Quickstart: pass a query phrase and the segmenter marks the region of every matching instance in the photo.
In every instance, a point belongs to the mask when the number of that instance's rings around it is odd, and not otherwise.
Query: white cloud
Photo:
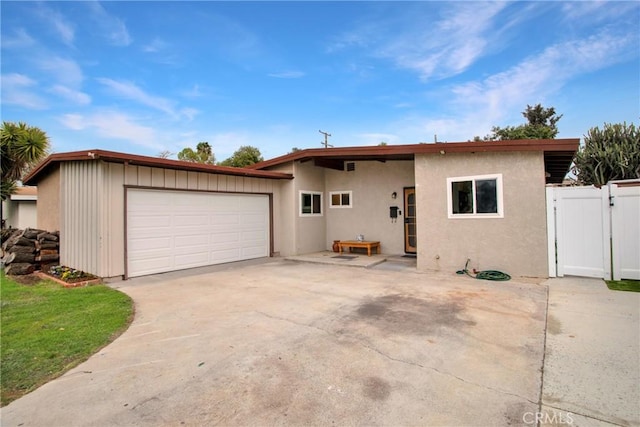
[[[538,55],[531,56],[520,63],[505,71],[491,76],[482,81],[471,82],[453,88],[453,93],[457,96],[455,101],[458,106],[471,105],[483,107],[483,113],[491,118],[500,118],[505,110],[511,110],[515,107],[522,107],[534,99],[539,99],[555,92],[575,76],[607,67],[628,57],[626,51],[631,45],[633,36],[618,37],[603,32],[582,40],[576,40],[550,46]]]
[[[63,42],[64,43],[70,46],[72,45],[75,37],[75,29],[65,18],[61,13],[46,6],[42,3],[39,3],[38,13],[41,18],[49,22],[60,37]]]
[[[91,103],[91,97],[87,94],[80,91],[75,90],[62,85],[54,85],[49,91],[60,96],[79,105],[87,105]]]
[[[435,2],[428,5],[420,3],[403,16],[367,22],[355,30],[344,35],[330,46],[328,52],[334,52],[352,47],[359,47],[368,49],[371,56],[389,60],[399,67],[416,71],[423,80],[448,77],[462,73],[481,57],[487,54],[491,41],[497,38],[495,26],[498,15],[509,5],[505,2],[449,2],[444,9],[440,9]],[[500,26],[508,26],[509,22],[501,22]],[[439,11],[440,16],[433,17]]]
[[[544,105],[546,99],[553,97],[559,90],[576,77],[605,68],[638,55],[633,48],[635,35],[617,36],[603,31],[587,38],[569,41],[550,46],[540,53],[529,57],[508,69],[480,80],[471,81],[451,87],[447,93],[442,95],[448,97],[448,104],[446,108],[451,114],[428,118],[415,116],[409,116],[393,124],[394,128],[403,129],[403,134],[431,141],[434,134],[438,135],[438,140],[463,141],[489,133],[492,126],[516,125],[524,121],[519,112],[523,111],[526,105],[532,105],[539,102]],[[515,119],[519,121],[504,123],[505,119]]]
[[[191,121],[201,112],[198,110],[193,108],[185,107],[187,108],[182,108],[180,111],[180,115],[186,118],[187,120]]]
[[[175,117],[176,113],[171,102],[164,98],[151,95],[147,93],[133,83],[124,81],[118,81],[107,78],[97,78],[98,82],[109,88],[115,94],[122,97],[139,103],[166,113]]]
[[[565,20],[573,25],[593,25],[594,22],[601,22],[615,19],[620,17],[627,16],[635,10],[637,15],[634,21],[637,29],[637,18],[638,2],[634,1],[580,1],[576,2],[562,2],[562,10]]]
[[[91,17],[99,30],[103,32],[104,37],[113,45],[120,46],[127,46],[132,43],[132,39],[124,22],[115,16],[108,13],[102,5],[97,1],[92,1],[87,3],[90,9]]]
[[[36,60],[37,66],[42,70],[48,73],[52,78],[54,80],[68,87],[77,88],[81,86],[84,79],[83,71],[79,65],[74,60],[66,59],[56,56],[39,56]]]
[[[89,124],[84,120],[84,116],[77,114],[66,114],[60,118],[60,122],[66,127],[72,130],[81,130],[85,129]]]
[[[107,78],[97,78],[97,81],[109,89],[113,94],[165,113],[171,116],[175,119],[185,118],[190,121],[200,112],[196,109],[188,107],[184,107],[178,110],[175,106],[174,102],[166,98],[149,94],[132,82],[124,81],[119,81]]]
[[[141,47],[144,52],[152,53],[156,53],[161,51],[167,48],[169,45],[161,39],[160,38],[156,38],[149,43]]]
[[[247,145],[255,145],[255,140],[253,140],[248,133],[241,131],[228,131],[230,132],[225,132],[213,134],[203,140],[208,141],[213,148],[217,160],[222,161],[231,156],[240,146]]]
[[[184,90],[180,92],[180,95],[187,98],[198,98],[203,96],[202,90],[201,89],[199,85],[195,84],[189,89]]]
[[[35,87],[38,83],[26,75],[15,73],[3,74],[0,79],[2,88],[1,94],[2,96],[2,104],[13,105],[33,110],[42,110],[48,108],[46,101],[35,91],[31,88]]]
[[[285,71],[273,73],[268,74],[269,77],[279,78],[286,79],[293,79],[300,78],[305,76],[305,73],[301,71],[291,70],[287,71]]]
[[[3,90],[13,86],[26,87],[33,86],[37,84],[37,82],[29,77],[25,75],[16,73],[12,73],[8,74],[2,74],[2,82]]]
[[[0,42],[3,48],[21,49],[33,46],[35,44],[35,40],[22,28],[18,28],[13,36],[4,36],[0,38]]]
[[[92,131],[101,137],[113,139],[123,140],[135,145],[159,151],[165,148],[160,142],[159,144],[160,139],[156,132],[153,128],[136,123],[136,119],[120,112],[112,111],[101,111],[85,115],[81,114],[66,114],[59,119],[62,124],[69,129],[77,131]]]

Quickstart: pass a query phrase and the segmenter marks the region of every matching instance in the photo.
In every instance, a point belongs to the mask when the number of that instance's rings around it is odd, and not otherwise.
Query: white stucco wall
[[[37,228],[37,200],[10,200],[10,199],[3,202],[3,216],[6,221],[6,227],[17,228],[15,229]]]
[[[505,152],[499,153],[432,154],[416,156],[415,165],[416,180],[418,243],[418,269],[456,271],[463,267],[467,259],[472,259],[469,267],[481,270],[495,269],[518,276],[546,277],[548,273],[546,222],[544,161],[542,152]],[[447,178],[452,177],[491,174],[503,175],[504,218],[485,219],[448,219]]]
[[[355,171],[326,170],[325,190],[327,232],[325,244],[327,250],[331,248],[333,240],[354,240],[358,234],[363,234],[366,240],[380,241],[382,252],[386,254],[404,254],[404,224],[403,187],[414,187],[414,161],[409,161],[360,161],[355,163]],[[334,191],[352,191],[352,208],[329,208],[329,194]],[[391,206],[398,206],[402,214],[394,223],[391,219],[389,213]],[[394,191],[397,195],[395,200],[391,196]]]
[[[311,162],[294,162],[294,197],[295,199],[294,206],[295,241],[294,254],[302,254],[316,252],[326,250],[326,218],[327,210],[325,184],[325,168],[317,167]],[[300,191],[311,191],[323,193],[323,207],[321,216],[300,216]]]

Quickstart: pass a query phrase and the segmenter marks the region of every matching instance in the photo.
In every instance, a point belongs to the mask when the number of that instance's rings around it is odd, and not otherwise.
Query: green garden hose
[[[455,273],[460,274],[466,274],[473,278],[486,280],[499,281],[507,281],[511,279],[511,276],[506,273],[501,272],[496,270],[488,270],[476,272],[474,270],[475,276],[471,275],[467,268],[470,261],[468,258],[463,270],[459,270]]]

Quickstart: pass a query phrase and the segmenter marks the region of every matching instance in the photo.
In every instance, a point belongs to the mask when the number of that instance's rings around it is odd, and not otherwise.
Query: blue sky
[[[540,103],[563,114],[558,137],[582,137],[590,128],[608,122],[638,122],[640,97],[640,2],[205,2],[125,2],[1,2],[2,121],[25,121],[47,132],[55,152],[97,148],[154,156],[166,149],[174,153],[205,140],[211,144],[218,161],[226,159],[242,144],[258,147],[266,159],[288,153],[293,148],[319,148],[323,137],[318,130],[331,132],[330,144],[344,146],[433,142],[436,133],[439,141],[463,141],[489,133],[492,126],[520,125],[525,105]]]

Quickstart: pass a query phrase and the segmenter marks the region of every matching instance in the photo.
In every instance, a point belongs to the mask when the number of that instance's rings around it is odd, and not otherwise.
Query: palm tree
[[[16,181],[20,180],[25,172],[36,165],[48,155],[49,149],[49,139],[44,131],[36,127],[29,126],[23,122],[16,123],[12,122],[3,122],[0,131],[0,171],[1,175],[0,196],[1,200],[6,200],[16,190]]]

